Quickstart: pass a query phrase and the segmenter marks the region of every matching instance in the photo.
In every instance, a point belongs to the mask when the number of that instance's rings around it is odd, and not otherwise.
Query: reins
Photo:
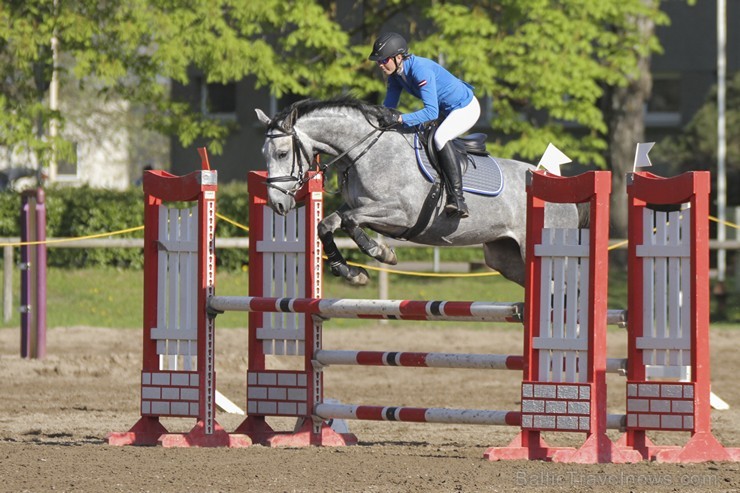
[[[371,137],[373,134],[378,133],[375,138],[358,156],[353,159],[353,164],[368,152],[368,151],[377,141],[386,130],[374,128],[357,142],[343,152],[327,163],[318,165],[319,172],[323,172],[332,165],[347,155],[353,150],[358,147]]]
[[[277,125],[268,130],[265,134],[266,138],[271,139],[282,137],[291,137],[293,141],[293,160],[290,174],[281,176],[267,178],[266,185],[287,195],[294,196],[297,191],[306,183],[308,174],[303,172],[303,162],[301,155],[305,159],[310,169],[310,164],[313,160],[303,146],[294,128],[289,131],[281,126]],[[352,161],[352,166],[371,149],[387,129],[381,128],[374,125],[364,116],[373,129],[347,149],[326,163],[317,163],[318,172],[323,174],[328,168],[346,156],[369,139],[375,134],[377,134],[374,140],[357,156]],[[273,183],[282,183],[285,182],[296,182],[289,190],[275,185]],[[273,129],[282,133],[278,135],[270,133]],[[295,175],[297,161],[298,176]]]

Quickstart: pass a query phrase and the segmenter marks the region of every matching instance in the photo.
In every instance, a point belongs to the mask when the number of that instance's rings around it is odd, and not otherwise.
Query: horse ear
[[[263,123],[265,126],[269,126],[272,120],[260,109],[255,107],[255,111],[257,115],[259,121]]]

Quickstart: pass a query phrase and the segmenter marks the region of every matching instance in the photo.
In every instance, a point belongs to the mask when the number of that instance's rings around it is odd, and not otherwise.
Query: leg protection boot
[[[448,216],[464,218],[468,217],[469,213],[463,194],[462,187],[462,179],[460,157],[453,147],[452,142],[448,142],[438,153],[440,166],[445,178],[445,182],[447,193],[447,203],[445,210]]]

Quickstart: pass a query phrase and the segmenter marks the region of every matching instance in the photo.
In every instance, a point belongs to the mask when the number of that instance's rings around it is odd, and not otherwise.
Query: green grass
[[[47,274],[47,327],[84,325],[97,327],[138,328],[142,327],[143,295],[143,271],[106,269],[86,269],[72,270],[49,268]],[[478,278],[438,278],[412,277],[390,274],[389,298],[396,299],[523,301],[523,291],[520,287],[497,276]],[[371,281],[366,287],[352,287],[329,275],[324,275],[323,298],[378,298],[378,272],[371,272]],[[218,272],[216,280],[216,291],[218,295],[231,296],[245,296],[248,292],[248,272]],[[218,316],[217,323],[219,327],[246,327],[246,313],[229,312]],[[19,273],[15,270],[13,285],[13,316],[9,322],[3,323],[1,327],[18,327],[20,322],[17,308],[20,303],[19,293],[20,287]],[[331,323],[341,326],[367,323],[360,320],[337,320]]]
[[[50,268],[48,272],[47,291],[47,326],[52,327],[81,325],[85,326],[123,328],[142,328],[143,276],[141,270],[87,269],[71,270]],[[523,289],[499,276],[473,277],[420,277],[390,274],[389,299],[435,300],[498,301],[523,301]],[[323,298],[378,298],[378,272],[370,271],[371,281],[366,287],[352,287],[329,275],[324,276]],[[239,296],[248,294],[248,276],[247,272],[220,272],[216,278],[216,294]],[[615,270],[610,275],[609,297],[608,308],[624,308],[626,304],[626,274]],[[246,313],[229,312],[218,316],[217,326],[223,328],[246,327]],[[14,273],[13,292],[13,316],[9,322],[3,322],[1,327],[18,328],[20,323],[18,310],[20,281],[17,269]],[[730,322],[740,322],[740,305],[737,294],[730,297]],[[364,320],[337,319],[331,322],[332,327],[356,326],[367,324]]]
[[[138,270],[121,270],[101,268],[72,270],[49,268],[47,272],[47,327],[72,326],[87,326],[121,328],[141,328],[143,316],[143,272]],[[246,294],[248,289],[247,274],[219,273],[216,280],[218,294],[238,295]],[[19,327],[20,317],[17,307],[20,303],[20,277],[18,271],[14,271],[13,304],[14,312],[11,321],[2,323],[2,327]],[[246,327],[246,314],[230,313],[219,316],[218,321],[219,326],[230,327]]]

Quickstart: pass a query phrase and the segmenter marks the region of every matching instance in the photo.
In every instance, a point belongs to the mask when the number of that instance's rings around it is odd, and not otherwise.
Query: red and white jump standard
[[[517,459],[545,459],[562,462],[594,463],[611,462],[635,462],[642,459],[637,452],[616,446],[607,436],[606,387],[606,343],[607,297],[610,172],[591,172],[568,178],[536,172],[529,176],[527,187],[527,273],[525,289],[524,348],[524,369],[521,404],[522,421],[520,434],[506,447],[492,447],[483,455],[490,460]],[[588,229],[554,229],[545,227],[545,209],[548,203],[589,203],[590,224]],[[588,438],[579,449],[550,447],[540,435],[545,431],[554,432],[572,431],[585,432]]]
[[[226,433],[215,420],[215,376],[214,320],[206,315],[207,299],[215,294],[215,225],[217,173],[210,170],[205,149],[200,149],[202,170],[180,177],[158,170],[146,172],[143,178],[145,200],[143,358],[141,377],[141,418],[128,432],[108,434],[108,443],[114,445],[213,446],[247,446],[251,444],[247,437]],[[187,434],[171,434],[160,422],[160,417],[189,417],[197,420],[194,428]],[[192,208],[168,208],[163,202],[180,202],[193,203]]]
[[[249,349],[247,376],[247,419],[237,428],[236,433],[248,435],[254,442],[275,445],[343,445],[357,443],[354,435],[337,433],[322,421],[311,419],[314,407],[323,401],[323,375],[320,368],[314,368],[312,361],[314,353],[321,348],[322,320],[303,313],[270,313],[266,311],[249,312]],[[323,217],[323,185],[321,176],[313,176],[295,196],[297,207],[284,216],[275,214],[267,205],[266,173],[251,172],[248,177],[250,200],[249,295],[256,298],[276,297],[281,298],[322,298],[322,250],[317,231],[319,222]],[[266,355],[302,357],[301,369],[293,371],[272,369],[267,366]],[[267,416],[298,417],[297,431],[293,433],[276,432],[266,421]],[[210,310],[218,309],[218,297],[211,299]]]
[[[627,189],[629,200],[629,290],[628,311],[630,315],[628,332],[627,413],[626,433],[619,443],[639,451],[644,458],[664,462],[740,461],[740,449],[723,447],[711,432],[709,324],[709,222],[710,172],[690,172],[671,178],[664,178],[648,173],[628,174]],[[656,446],[646,437],[647,430],[691,432],[691,437],[684,446]],[[681,368],[689,367],[690,381],[657,381],[647,378],[647,369],[653,367],[678,373]]]

